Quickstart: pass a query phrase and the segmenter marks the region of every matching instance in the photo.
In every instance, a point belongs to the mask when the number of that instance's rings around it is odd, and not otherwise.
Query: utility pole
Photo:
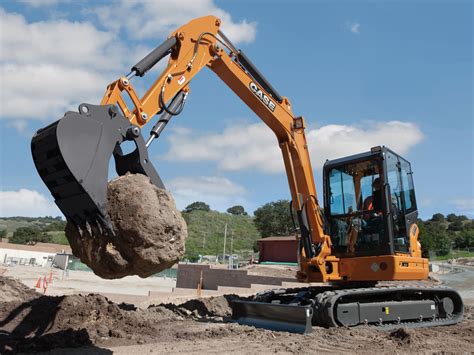
[[[234,232],[232,229],[231,234],[231,244],[230,251],[229,266],[232,270],[233,268],[233,236]]]
[[[225,224],[224,235],[224,239],[223,254],[223,262],[225,262],[225,255],[226,245],[227,229],[227,223]]]
[[[218,264],[219,248],[219,239],[220,241],[219,233],[214,234],[216,235],[216,264]]]

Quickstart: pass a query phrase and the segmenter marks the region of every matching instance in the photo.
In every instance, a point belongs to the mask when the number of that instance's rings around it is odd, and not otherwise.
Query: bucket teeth
[[[97,220],[95,225],[97,230],[98,230],[98,232],[101,236],[104,232],[104,231],[99,220]]]
[[[87,231],[91,236],[94,235],[92,231],[92,229],[91,224],[87,221],[86,220],[85,226]]]
[[[81,238],[83,237],[83,230],[79,225],[75,224],[75,228],[76,228]]]

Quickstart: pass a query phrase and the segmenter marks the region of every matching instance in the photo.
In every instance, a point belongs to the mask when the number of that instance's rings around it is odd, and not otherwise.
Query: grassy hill
[[[23,227],[32,227],[44,231],[51,236],[52,240],[50,242],[59,244],[68,245],[68,243],[63,230],[62,231],[64,223],[60,217],[52,218],[54,217],[36,217],[32,218],[28,217],[2,217],[0,220],[0,230],[6,230],[6,237],[10,238],[17,229]]]
[[[234,215],[212,211],[193,211],[191,212],[184,212],[183,215],[188,225],[188,238],[186,242],[186,259],[194,260],[200,255],[222,255],[224,243],[224,232],[225,224],[227,224],[227,233],[226,254],[230,254],[232,245],[232,253],[246,257],[251,253],[256,240],[260,237],[251,217],[247,216]],[[16,217],[9,218],[0,218],[0,230],[7,230],[7,237],[11,237],[13,233],[17,228],[24,227],[34,227],[38,229],[46,231],[52,238],[51,242],[61,244],[67,245],[68,243],[63,230],[48,230],[59,221],[55,218],[43,217],[38,218]]]
[[[222,213],[215,211],[197,211],[183,213],[183,216],[187,223],[188,227],[188,238],[186,242],[186,258],[195,259],[199,255],[222,255],[224,243],[224,234],[225,224],[227,224],[227,231],[226,254],[230,254],[232,240],[232,253],[246,257],[251,253],[256,240],[261,237],[253,222],[252,217]]]

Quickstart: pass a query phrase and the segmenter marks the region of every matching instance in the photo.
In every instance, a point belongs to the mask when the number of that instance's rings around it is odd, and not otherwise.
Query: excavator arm
[[[221,21],[212,15],[193,20],[178,29],[162,44],[133,66],[130,73],[111,83],[108,87],[100,105],[81,104],[78,112],[67,112],[63,118],[47,127],[38,131],[32,140],[32,153],[37,170],[54,197],[56,203],[68,220],[80,230],[94,228],[105,229],[110,236],[114,233],[106,210],[106,199],[108,164],[113,154],[118,175],[128,172],[146,174],[156,186],[164,188],[164,184],[148,158],[147,148],[160,134],[172,117],[180,113],[190,92],[189,83],[206,66],[218,75],[262,120],[275,134],[282,153],[292,198],[292,206],[297,216],[300,229],[300,270],[297,276],[301,282],[338,280],[338,259],[331,255],[331,240],[324,232],[322,214],[319,207],[305,133],[305,120],[293,114],[289,99],[281,96],[263,76],[242,51],[238,50],[220,30]],[[143,76],[161,60],[167,57],[167,66],[141,99],[132,85],[131,78]],[[140,130],[158,114],[162,114],[145,142]],[[137,148],[133,153],[124,154],[119,145],[125,141],[134,141]]]
[[[181,108],[189,92],[189,82],[205,67],[210,68],[248,107],[252,109],[275,134],[282,153],[292,198],[292,204],[299,222],[302,247],[302,259],[307,261],[301,265],[299,277],[302,281],[327,281],[325,262],[330,253],[331,240],[324,233],[322,215],[319,207],[305,133],[304,117],[294,115],[288,98],[280,96],[241,50],[237,50],[234,46],[220,30],[221,21],[213,16],[206,16],[192,21],[176,30],[166,41],[133,67],[130,74],[119,79],[109,85],[100,105],[118,105],[127,119],[134,125],[142,127],[146,124],[159,112],[165,112],[165,120],[161,119],[151,132],[149,143],[158,135],[158,129],[168,122],[174,112],[166,103],[170,101]],[[166,55],[170,55],[165,69],[143,97],[139,99],[130,79],[136,76],[142,76]],[[132,108],[128,107],[122,95],[128,95],[133,104]],[[317,273],[311,277],[308,268],[317,269]]]

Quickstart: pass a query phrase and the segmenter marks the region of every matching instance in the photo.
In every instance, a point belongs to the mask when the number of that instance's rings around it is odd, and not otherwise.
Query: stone
[[[153,185],[145,175],[137,174],[128,174],[109,181],[107,193],[107,209],[116,237],[111,237],[95,228],[81,232],[72,224],[68,223],[66,227],[66,235],[71,246],[73,254],[93,270],[96,275],[106,279],[115,279],[130,275],[137,275],[144,278],[171,267],[183,257],[185,249],[185,239],[187,235],[187,225],[180,213],[177,209],[173,197],[169,192]]]

